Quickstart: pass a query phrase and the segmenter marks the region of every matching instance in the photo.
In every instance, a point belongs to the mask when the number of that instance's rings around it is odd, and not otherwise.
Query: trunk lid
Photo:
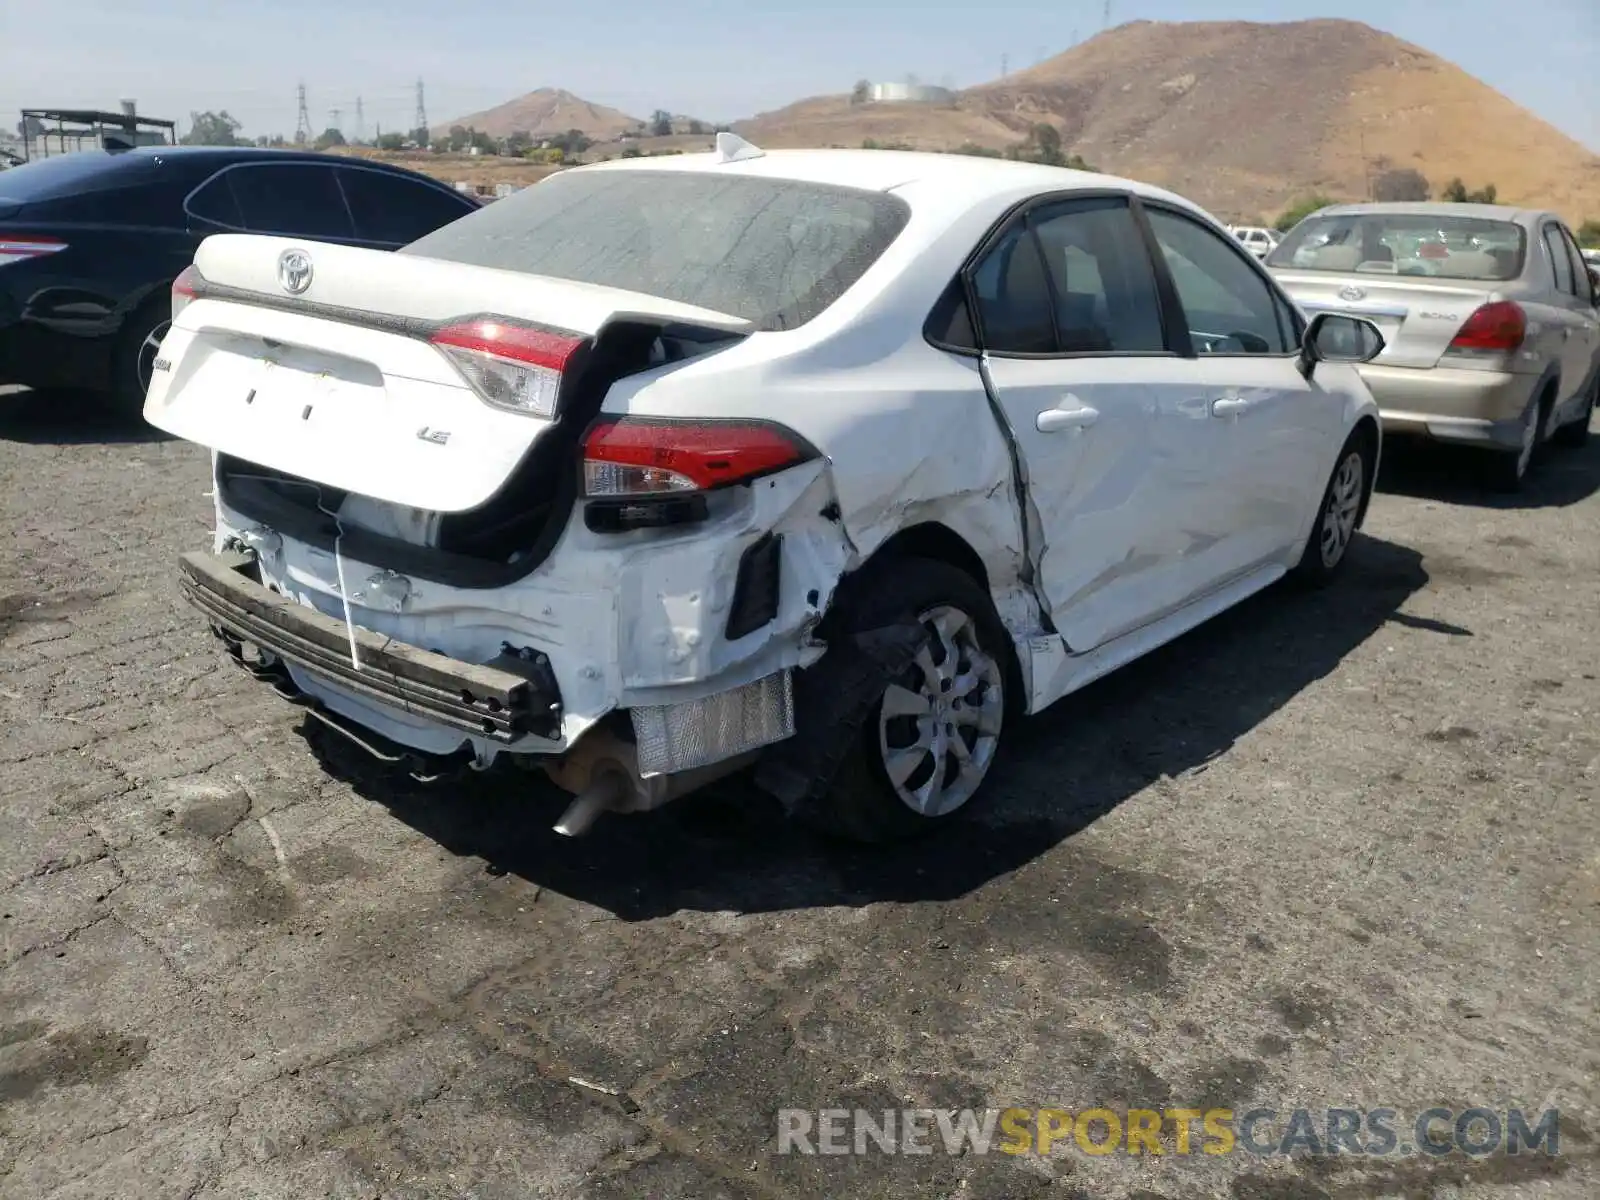
[[[435,330],[463,319],[503,318],[566,331],[590,341],[610,322],[629,319],[745,334],[752,327],[740,318],[621,290],[386,252],[253,235],[216,235],[202,243],[194,262],[203,280],[194,299],[181,307],[163,343],[144,411],[151,425],[209,449],[387,503],[443,513],[471,510],[495,494],[537,441],[559,421],[509,410],[486,402],[442,349],[427,340]],[[295,294],[280,281],[280,259],[291,250],[309,258],[309,281]]]
[[[1465,321],[1482,305],[1500,298],[1493,283],[1414,276],[1393,276],[1375,273],[1338,273],[1273,269],[1272,274],[1309,317],[1326,311],[1366,318],[1378,326],[1387,344],[1375,363],[1395,367],[1430,368],[1436,365]]]

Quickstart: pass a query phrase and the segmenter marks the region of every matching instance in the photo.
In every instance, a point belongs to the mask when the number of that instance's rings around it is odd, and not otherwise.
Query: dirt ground
[[[173,556],[209,541],[204,455],[36,398],[0,400],[0,1196],[11,1198],[663,1198],[751,1200],[809,1197],[1448,1198],[1600,1195],[1600,829],[1600,448],[1552,453],[1526,496],[1494,503],[1458,481],[1455,455],[1395,452],[1346,580],[1317,596],[1271,592],[1020,729],[988,810],[956,837],[893,852],[848,852],[805,838],[736,786],[644,818],[608,819],[576,844],[548,832],[561,800],[534,783],[402,788],[303,731],[299,715],[229,666],[176,592]],[[1560,1155],[1318,1157],[1087,1155],[1067,1141],[1053,1155],[776,1155],[777,1109],[1007,1106],[1164,1107],[1560,1108]]]

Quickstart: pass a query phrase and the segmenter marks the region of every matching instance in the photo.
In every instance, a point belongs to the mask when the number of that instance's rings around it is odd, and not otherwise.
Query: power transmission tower
[[[338,108],[332,108],[329,113],[330,119],[330,123],[329,128],[338,131],[342,133],[341,121],[342,115],[342,110]]]
[[[362,98],[358,95],[355,106],[355,140],[358,144],[363,141],[365,136],[363,103]]]
[[[415,136],[427,142],[429,129],[424,100],[424,82],[420,77],[416,84],[416,110],[414,118],[414,126]]]
[[[1103,24],[1103,29],[1109,29],[1111,26],[1112,10],[1113,0],[1105,0]]]
[[[302,81],[298,86],[297,92],[298,98],[298,107],[297,124],[294,139],[297,144],[304,144],[312,140],[313,136],[311,129],[307,104],[306,86]]]
[[[1009,54],[1002,54],[1001,61],[1001,78],[1006,78],[1009,74]]]

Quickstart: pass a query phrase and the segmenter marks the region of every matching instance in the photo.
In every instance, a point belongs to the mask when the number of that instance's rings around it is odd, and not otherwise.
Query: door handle
[[[1251,402],[1240,398],[1223,398],[1212,402],[1210,410],[1213,417],[1224,419],[1234,418],[1243,414],[1251,407]]]
[[[1069,429],[1084,429],[1094,424],[1100,415],[1097,409],[1082,404],[1072,408],[1052,408],[1041,411],[1036,418],[1036,428],[1041,432],[1052,432]],[[1073,398],[1067,397],[1066,402],[1073,403]]]

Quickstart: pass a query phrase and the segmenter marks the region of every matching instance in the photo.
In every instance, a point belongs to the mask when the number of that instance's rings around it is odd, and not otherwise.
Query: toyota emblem
[[[296,295],[302,294],[309,288],[313,274],[313,265],[308,253],[299,249],[289,249],[279,256],[277,272],[279,282],[286,292]]]
[[[1339,294],[1341,299],[1350,302],[1357,302],[1363,300],[1367,295],[1363,288],[1353,285],[1347,285],[1341,289]],[[309,278],[310,265],[308,260],[306,266],[307,277]]]

